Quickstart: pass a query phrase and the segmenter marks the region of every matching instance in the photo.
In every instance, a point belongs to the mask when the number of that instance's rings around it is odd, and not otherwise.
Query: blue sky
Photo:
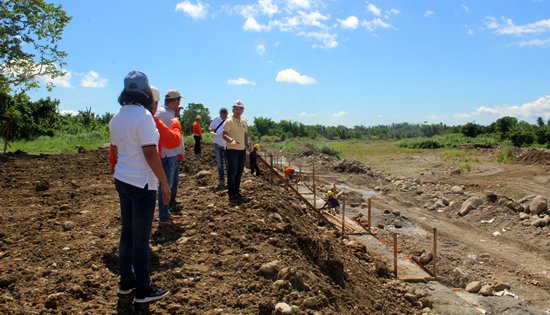
[[[73,18],[65,30],[61,47],[69,53],[65,69],[67,76],[56,80],[57,87],[51,92],[42,89],[31,92],[32,97],[50,96],[61,100],[61,111],[75,111],[90,107],[96,113],[115,112],[118,108],[116,101],[126,74],[133,69],[144,71],[163,94],[170,88],[176,88],[185,96],[183,103],[204,103],[214,115],[222,105],[228,107],[238,98],[246,104],[245,117],[269,117],[275,120],[288,119],[309,124],[342,125],[346,126],[388,124],[393,122],[462,124],[468,122],[487,124],[506,114],[532,123],[539,116],[550,120],[550,0],[487,0],[481,1],[423,0],[368,1],[356,0],[260,0],[254,1],[168,0],[58,1]]]

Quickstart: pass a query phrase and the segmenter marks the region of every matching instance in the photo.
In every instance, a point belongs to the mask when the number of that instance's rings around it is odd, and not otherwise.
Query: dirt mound
[[[368,173],[370,169],[360,162],[355,160],[348,159],[345,159],[338,161],[333,164],[333,169],[337,171],[338,172],[345,172],[350,173],[363,174]]]
[[[343,245],[337,234],[313,213],[307,211],[290,192],[261,178],[252,177],[246,169],[242,189],[248,200],[239,207],[228,203],[225,192],[216,190],[217,178],[212,147],[205,144],[202,157],[189,154],[183,164],[178,195],[181,210],[175,215],[177,226],[160,228],[154,223],[152,241],[152,261],[153,280],[156,285],[171,289],[171,296],[150,307],[153,314],[272,314],[276,303],[283,302],[294,307],[295,314],[309,314],[319,310],[322,314],[420,314],[420,309],[412,308],[405,298],[401,283],[378,277],[375,273],[375,261],[364,251]],[[13,157],[0,161],[0,186],[2,191],[0,219],[0,314],[75,314],[79,313],[96,314],[114,313],[117,305],[117,248],[120,226],[118,199],[109,172],[106,149],[83,154]],[[48,182],[47,188],[36,190],[37,183]]]
[[[537,165],[550,165],[550,151],[546,150],[530,149],[520,154],[516,159],[516,161],[522,164]]]

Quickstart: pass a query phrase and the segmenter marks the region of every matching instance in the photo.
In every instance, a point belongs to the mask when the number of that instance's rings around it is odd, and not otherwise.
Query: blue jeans
[[[161,162],[163,169],[168,181],[171,191],[171,203],[175,204],[176,195],[179,178],[179,162],[176,155],[172,157],[167,157],[161,158]],[[170,207],[170,203],[165,205],[163,201],[162,195],[162,191],[159,184],[158,193],[159,221],[166,221],[170,219],[170,214],[169,209]]]
[[[226,161],[225,147],[221,146],[217,144],[214,144],[215,152],[215,158],[217,163],[217,167],[219,179],[220,182],[225,182],[224,173],[224,165]]]
[[[235,195],[239,193],[240,189],[240,183],[246,160],[246,150],[239,150],[227,149],[226,152],[228,180],[227,189],[228,187],[228,194],[230,197]]]
[[[119,246],[119,265],[121,281],[126,282],[136,281],[137,289],[147,289],[151,287],[149,267],[150,259],[149,243],[155,207],[156,197],[156,191],[148,190],[148,186],[140,188],[115,179],[115,186],[120,198],[120,204],[122,225]]]

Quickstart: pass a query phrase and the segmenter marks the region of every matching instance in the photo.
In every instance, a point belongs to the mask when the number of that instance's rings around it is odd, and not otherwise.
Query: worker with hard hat
[[[201,153],[201,146],[202,134],[201,117],[198,113],[195,118],[195,120],[192,125],[193,135],[194,140],[195,142],[194,147],[194,151],[195,155],[200,155]]]
[[[337,214],[339,214],[340,206],[340,204],[336,197],[335,197],[333,192],[329,190],[328,192],[327,190],[327,199],[325,203],[321,209],[322,209],[328,206],[328,208],[330,212],[334,212]]]
[[[228,196],[230,201],[239,203],[248,200],[240,194],[240,186],[242,175],[246,161],[247,149],[249,145],[248,132],[248,125],[246,120],[242,116],[245,106],[239,99],[233,105],[232,109],[233,115],[227,119],[224,123],[223,137],[227,144],[226,152],[228,181],[227,185],[228,191]]]
[[[254,176],[254,172],[257,177],[261,176],[260,175],[260,169],[257,162],[258,151],[260,150],[260,146],[259,144],[255,144],[249,156],[250,162],[250,166],[251,172]]]

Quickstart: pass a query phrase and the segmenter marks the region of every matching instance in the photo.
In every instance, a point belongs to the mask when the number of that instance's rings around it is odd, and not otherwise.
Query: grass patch
[[[502,150],[495,153],[495,157],[497,162],[500,163],[504,163],[506,164],[515,161],[515,155],[514,150],[510,147],[504,147]]]
[[[419,138],[403,139],[396,142],[397,146],[405,148],[429,149],[450,148],[456,148],[462,146],[494,147],[501,145],[499,141],[493,137],[486,135],[474,138],[470,138],[460,134],[449,134],[445,135],[440,135],[429,138]]]
[[[11,147],[9,151],[13,152],[19,150],[32,154],[50,153],[77,152],[79,146],[81,146],[87,149],[96,149],[110,142],[109,132],[105,129],[86,132],[82,132],[77,134],[59,134],[52,137],[43,136],[31,141],[15,141],[10,143]]]
[[[280,144],[281,151],[295,155],[299,153],[299,150],[294,141],[290,140],[286,140],[281,143]]]

